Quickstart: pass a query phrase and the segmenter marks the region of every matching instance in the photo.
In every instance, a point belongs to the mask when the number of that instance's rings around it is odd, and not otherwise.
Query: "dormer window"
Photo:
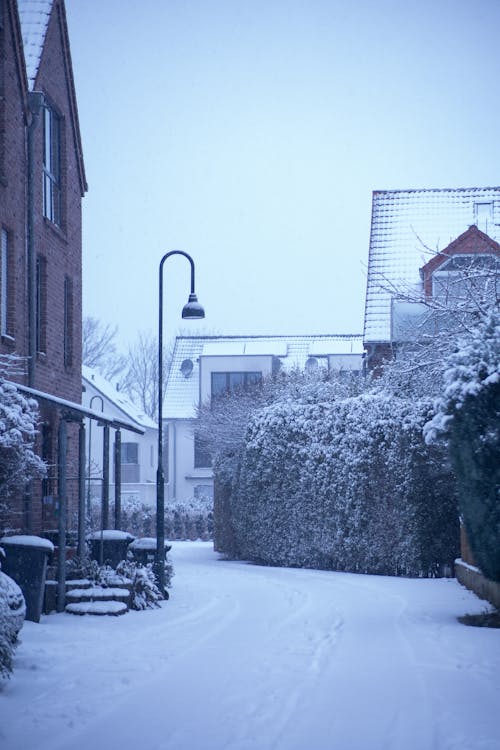
[[[479,229],[487,234],[493,223],[493,202],[476,202],[474,205],[474,213],[475,223],[478,228]]]
[[[56,225],[61,227],[61,120],[52,108],[47,105],[44,109],[44,119],[43,180],[43,206],[44,216]]]

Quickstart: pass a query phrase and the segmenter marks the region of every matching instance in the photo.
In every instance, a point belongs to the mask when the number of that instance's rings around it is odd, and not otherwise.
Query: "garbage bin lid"
[[[156,538],[152,537],[141,537],[143,538],[138,538],[130,544],[130,549],[135,550],[156,550],[157,544]],[[167,551],[171,549],[171,545],[165,540],[164,544]]]
[[[32,535],[14,535],[10,536],[5,536],[0,539],[0,545],[6,546],[7,545],[13,545],[31,547],[35,547],[46,550],[49,552],[54,552],[54,545],[50,540],[40,537]]]
[[[88,540],[100,540],[102,536],[103,540],[121,540],[130,541],[134,539],[134,536],[126,532],[118,530],[109,529],[105,529],[105,530],[93,532],[87,535],[86,538]]]

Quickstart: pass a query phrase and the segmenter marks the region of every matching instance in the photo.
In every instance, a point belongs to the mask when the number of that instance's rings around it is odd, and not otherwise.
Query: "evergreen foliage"
[[[480,322],[473,334],[449,357],[444,379],[444,392],[436,415],[426,428],[426,436],[430,443],[440,434],[444,434],[448,441],[451,460],[457,479],[460,511],[474,557],[485,576],[496,581],[500,581],[500,316],[498,310],[492,309]]]
[[[12,493],[23,491],[27,483],[33,478],[43,476],[45,472],[45,465],[34,451],[38,413],[37,405],[35,401],[24,396],[16,389],[15,385],[0,378],[0,532],[5,524],[5,514],[7,510],[8,498]]]
[[[10,677],[13,667],[13,660],[14,650],[18,642],[18,633],[22,626],[26,609],[23,595],[21,589],[10,577],[3,573],[0,568],[0,681]]]
[[[361,392],[361,387],[341,378],[304,378],[275,393],[275,401],[248,414],[243,439],[229,452],[219,451],[215,458],[215,548],[228,555],[266,564],[321,568],[396,575],[439,575],[443,565],[451,565],[458,548],[458,523],[454,484],[444,445],[427,446],[421,430],[432,414],[430,401],[398,397],[383,380]]]

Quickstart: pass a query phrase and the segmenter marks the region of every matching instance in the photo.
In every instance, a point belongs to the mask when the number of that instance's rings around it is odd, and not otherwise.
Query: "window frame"
[[[263,375],[261,371],[244,371],[232,370],[230,371],[213,371],[210,373],[211,377],[210,387],[211,399],[215,399],[233,392],[239,389],[248,390],[252,387],[262,383]],[[214,380],[225,378],[225,388],[214,390]],[[234,382],[238,379],[243,382]]]
[[[66,275],[64,281],[64,314],[63,333],[64,365],[68,368],[73,365],[73,346],[74,342],[73,335],[73,322],[74,318],[73,301],[73,282],[71,278]]]
[[[13,339],[12,328],[12,314],[11,305],[14,298],[11,289],[12,279],[11,267],[12,259],[12,234],[5,226],[1,226],[0,245],[0,334],[2,338]]]
[[[193,441],[194,446],[193,453],[193,464],[195,469],[201,469],[212,468],[212,458],[209,452],[205,441],[201,437],[198,430],[195,429]]]
[[[62,147],[62,118],[49,104],[45,104],[43,118],[43,216],[60,228],[62,224],[62,171],[61,167]]]
[[[35,311],[36,317],[35,335],[36,339],[36,350],[38,354],[46,354],[47,336],[47,261],[44,255],[38,254],[36,260],[36,307]]]

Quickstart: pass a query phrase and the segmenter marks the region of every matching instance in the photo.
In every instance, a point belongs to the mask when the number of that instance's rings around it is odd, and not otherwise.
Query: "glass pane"
[[[237,389],[242,388],[245,383],[245,373],[241,372],[233,372],[229,374],[229,386],[231,391]]]
[[[226,373],[212,373],[212,384],[211,382],[212,390],[212,396],[222,395],[227,389],[227,380]]]

